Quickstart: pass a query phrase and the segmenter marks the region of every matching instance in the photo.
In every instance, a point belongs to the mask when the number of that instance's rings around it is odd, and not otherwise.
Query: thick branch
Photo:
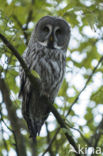
[[[11,123],[12,129],[15,135],[15,140],[16,140],[18,156],[26,156],[26,151],[24,141],[24,139],[20,132],[20,128],[21,128],[19,124],[19,120],[17,116],[16,117],[16,112],[13,106],[12,102],[10,98],[9,89],[4,80],[5,79],[1,79],[0,77],[0,89],[2,93],[3,99],[3,100],[5,103],[8,113],[8,117]]]
[[[15,55],[16,59],[17,58],[25,72],[27,77],[28,77],[31,83],[34,84],[36,91],[37,93],[39,90],[39,86],[37,80],[36,78],[35,80],[35,78],[31,73],[24,61],[22,57],[20,56],[18,52],[6,38],[1,34],[0,35],[1,40],[5,43],[5,44],[11,51],[12,54]]]
[[[17,51],[5,37],[1,34],[0,33],[0,37],[7,47],[11,50],[12,54],[16,56],[16,57],[20,63],[25,72],[26,75],[29,79],[33,86],[35,86],[36,91],[38,92],[39,90],[39,86],[38,82],[35,78],[31,73],[26,65],[24,61]],[[68,131],[68,130],[64,121],[61,117],[60,115],[55,108],[50,102],[46,96],[45,99],[45,100],[49,107],[52,113],[53,113],[61,127],[66,129],[67,131],[66,132],[65,130],[65,135],[69,142],[75,149],[78,153],[78,149],[76,144],[72,136],[67,132]],[[80,154],[75,154],[78,155]]]
[[[78,152],[78,149],[76,144],[72,136],[71,137],[71,133],[69,133],[70,131],[66,126],[65,122],[64,121],[61,117],[60,115],[53,105],[48,101],[47,102],[52,113],[53,113],[61,127],[61,128],[65,129],[64,133],[70,144],[74,147],[77,152]],[[78,154],[77,153],[77,155],[78,155]]]

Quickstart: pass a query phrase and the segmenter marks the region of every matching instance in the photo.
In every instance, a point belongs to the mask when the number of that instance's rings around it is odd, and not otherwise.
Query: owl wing
[[[23,69],[24,68],[20,68],[20,78],[21,82],[19,96],[22,97],[22,112],[23,116],[27,123],[28,127],[31,137],[35,140],[37,133],[39,134],[41,127],[43,124],[45,120],[48,116],[50,111],[49,110],[45,102],[45,98],[43,96],[41,97],[39,93],[39,95],[35,94],[35,90],[30,83],[29,79],[27,78]],[[24,51],[23,58],[29,69],[34,69],[35,71],[35,64],[39,63],[37,58],[38,58],[37,54],[35,50],[35,47],[31,52],[28,48]]]
[[[30,99],[32,99],[32,89],[30,89],[30,83],[27,77],[26,76],[24,71],[22,67],[20,67],[20,86],[19,97],[22,97],[22,112],[23,116],[27,123],[29,131],[30,131],[31,136],[35,136],[36,138],[36,131],[33,132],[33,129],[30,117],[29,111],[29,107]],[[30,61],[31,63],[30,58],[31,60],[30,55],[30,50],[28,47],[24,52],[22,56],[24,60],[27,65],[28,68],[30,69],[31,64]]]
[[[21,97],[23,92],[24,87],[26,80],[25,73],[22,67],[20,65],[20,86],[19,97]],[[28,49],[28,47],[24,52],[22,56],[26,64],[27,64],[26,57]]]
[[[40,75],[41,81],[39,81],[41,89],[37,96],[37,94],[35,91],[35,89],[30,82],[28,78],[27,78],[23,69],[21,69],[21,85],[20,94],[22,97],[22,112],[24,117],[26,121],[31,135],[34,139],[35,140],[36,135],[39,134],[41,127],[48,116],[50,111],[48,106],[45,100],[45,96],[51,95],[49,97],[51,102],[53,102],[55,97],[57,94],[57,93],[62,81],[64,73],[64,69],[65,63],[63,63],[65,60],[61,53],[58,51],[50,50],[52,51],[45,49],[47,48],[39,47],[35,44],[31,51],[29,48],[24,52],[23,57],[25,62],[30,70],[36,70],[36,72]]]

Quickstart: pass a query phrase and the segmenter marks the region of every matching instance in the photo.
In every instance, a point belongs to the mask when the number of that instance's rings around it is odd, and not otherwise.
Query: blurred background
[[[63,18],[70,24],[71,28],[71,38],[67,53],[67,58],[65,78],[62,86],[56,99],[54,104],[56,108],[67,124],[72,136],[76,141],[78,147],[78,143],[85,149],[85,147],[91,156],[92,151],[90,147],[94,148],[96,153],[96,148],[100,147],[102,153],[103,147],[103,78],[103,0],[56,0],[0,0],[0,33],[4,35],[12,45],[16,48],[21,56],[27,46],[31,33],[37,21],[42,17],[46,15],[59,16]],[[16,58],[12,55],[9,49],[5,46],[0,39],[0,156],[47,156],[71,156],[71,152],[70,154],[69,151],[71,147],[66,138],[63,131],[60,127],[52,113],[51,112],[46,122],[43,126],[40,134],[37,138],[37,145],[35,146],[32,141],[29,137],[27,126],[22,116],[21,109],[21,99],[18,98],[18,94],[20,85],[19,70],[20,65]],[[101,156],[102,154],[97,153]]]

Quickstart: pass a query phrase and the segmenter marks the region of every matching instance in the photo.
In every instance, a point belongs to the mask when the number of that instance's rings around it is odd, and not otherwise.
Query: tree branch
[[[28,68],[25,63],[21,56],[20,56],[18,52],[6,38],[1,34],[0,35],[1,40],[5,43],[5,44],[11,51],[14,56],[15,54],[16,59],[17,58],[25,72],[26,75],[29,79],[33,86],[35,86],[36,92],[39,92],[39,85],[37,79],[33,76]],[[47,97],[44,97],[46,102],[48,105],[52,113],[53,113],[61,127],[62,129],[63,127],[66,131],[64,133],[69,143],[74,147],[77,152],[78,152],[78,148],[72,136],[71,135],[70,133],[69,135],[68,128],[67,129],[66,125],[64,121],[61,117],[57,110],[55,108],[51,103]],[[76,154],[77,156],[81,154]]]
[[[3,123],[7,128],[13,135],[14,136],[15,144],[14,143],[17,155],[19,155],[19,153],[17,145],[17,141],[15,136],[15,132],[10,128],[8,126],[3,119],[3,117],[1,109],[0,110],[0,115],[1,119],[0,117],[1,122],[3,122]],[[3,132],[3,128],[2,131]],[[3,134],[4,133],[2,133],[2,134]],[[5,143],[6,143],[6,142],[5,141]],[[6,147],[6,149],[7,149],[7,148]]]
[[[4,145],[5,148],[7,152],[7,156],[8,156],[9,150],[8,149],[8,145],[5,139],[4,138],[4,130],[2,126],[2,124],[1,124],[1,128],[2,138]],[[1,119],[0,117],[0,122],[2,122],[3,119],[1,110],[0,109],[0,113]]]
[[[48,129],[48,123],[46,121],[45,123],[47,134],[47,144],[49,144],[51,139],[50,138],[50,133]],[[55,156],[55,155],[52,149],[52,146],[49,146],[48,151],[50,155],[51,156]]]
[[[13,132],[16,144],[16,149],[18,156],[26,156],[26,150],[25,148],[24,139],[20,132],[20,127],[19,123],[18,119],[19,120],[16,115],[16,112],[13,106],[12,102],[10,98],[9,89],[4,80],[5,79],[0,78],[0,89],[2,93],[3,99],[3,100],[5,103],[8,113],[8,117],[11,123],[11,125],[13,130],[11,131]]]
[[[17,58],[25,72],[27,77],[28,77],[31,83],[34,84],[36,92],[40,91],[39,90],[39,86],[37,80],[36,78],[35,80],[35,78],[31,73],[23,59],[19,54],[17,50],[16,51],[15,47],[13,47],[11,43],[1,34],[0,33],[0,37],[4,44],[10,49],[12,54]]]
[[[81,94],[86,88],[88,84],[93,76],[98,67],[103,60],[103,55],[99,60],[97,64],[93,70],[91,74],[88,78],[84,86],[75,99],[71,105],[67,114],[66,117],[69,115],[72,109],[72,108],[74,105],[78,100]]]
[[[100,138],[103,133],[103,116],[102,119],[99,124],[96,128],[95,132],[91,137],[89,140],[90,143],[92,147],[96,148],[100,139]]]
[[[26,46],[28,43],[28,33],[25,31],[28,29],[28,25],[29,23],[32,19],[33,15],[33,11],[32,7],[31,7],[29,11],[28,12],[28,17],[27,17],[25,26],[23,26],[23,25],[19,20],[16,15],[14,15],[12,16],[20,28],[24,36],[24,38],[26,41]],[[31,6],[32,5],[34,4],[34,0],[32,0],[31,2]]]
[[[56,138],[56,137],[60,130],[60,126],[56,131],[55,135],[53,137],[49,143],[49,144],[47,148],[42,155],[43,156],[48,152],[51,147],[52,144]]]
[[[27,26],[23,28],[23,25],[22,24],[17,17],[17,16],[14,15],[12,16],[13,18],[16,22],[20,28],[24,36],[24,38],[26,41],[26,46],[28,43],[28,35],[25,30],[27,29],[25,29]]]

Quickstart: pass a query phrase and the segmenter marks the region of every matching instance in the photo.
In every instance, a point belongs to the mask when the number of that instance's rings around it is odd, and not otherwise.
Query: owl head
[[[36,25],[34,30],[32,34],[30,42],[32,42],[32,44],[36,42],[37,42],[41,45],[48,48],[49,49],[59,49],[59,50],[61,49],[66,51],[67,49],[70,37],[70,27],[67,22],[63,19],[58,17],[49,16],[45,16],[41,18]]]

